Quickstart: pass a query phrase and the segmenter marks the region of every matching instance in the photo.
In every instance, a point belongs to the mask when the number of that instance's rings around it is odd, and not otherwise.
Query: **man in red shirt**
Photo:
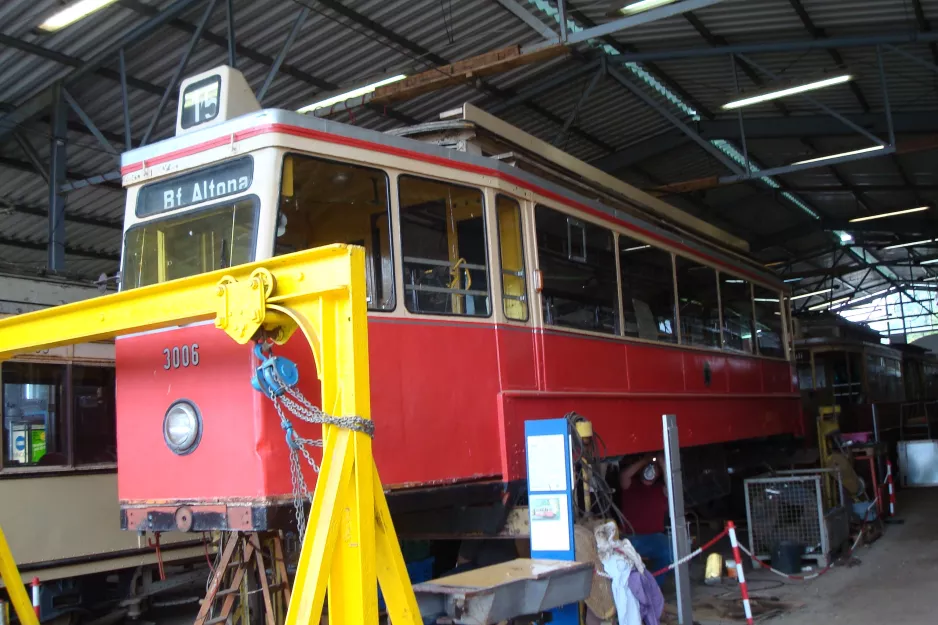
[[[650,570],[654,572],[668,566],[673,560],[670,541],[665,530],[665,519],[669,511],[669,507],[665,483],[661,478],[663,474],[663,453],[650,453],[629,465],[620,472],[620,486],[622,490],[620,501],[620,510],[630,526],[626,526],[624,530],[633,546],[642,557],[650,561]],[[655,579],[661,586],[668,575],[661,575]]]

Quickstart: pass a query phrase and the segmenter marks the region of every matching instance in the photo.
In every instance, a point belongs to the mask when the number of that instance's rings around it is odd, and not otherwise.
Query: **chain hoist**
[[[323,447],[323,440],[303,438],[296,431],[287,413],[302,421],[313,424],[328,424],[374,437],[374,422],[358,416],[336,417],[327,414],[307,400],[298,388],[299,374],[296,364],[284,357],[274,355],[269,344],[258,342],[254,349],[254,355],[260,362],[251,380],[252,387],[270,399],[276,409],[289,451],[293,501],[298,532],[301,539],[305,534],[306,523],[304,501],[311,501],[312,497],[302,471],[301,455],[317,475],[320,467],[311,456],[309,447]]]

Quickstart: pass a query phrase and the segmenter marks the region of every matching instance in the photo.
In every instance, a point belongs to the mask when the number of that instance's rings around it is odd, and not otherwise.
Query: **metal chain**
[[[371,420],[360,417],[334,417],[325,413],[306,399],[304,395],[295,387],[286,387],[286,394],[278,396],[273,393],[269,396],[280,418],[282,428],[285,432],[290,456],[289,460],[296,522],[300,540],[305,536],[306,522],[304,500],[312,501],[312,497],[302,471],[300,454],[315,473],[319,473],[320,468],[309,453],[308,447],[323,447],[322,439],[308,439],[300,437],[293,428],[293,424],[284,412],[284,406],[290,414],[305,422],[316,424],[327,424],[353,431],[360,432],[373,437],[375,428]]]

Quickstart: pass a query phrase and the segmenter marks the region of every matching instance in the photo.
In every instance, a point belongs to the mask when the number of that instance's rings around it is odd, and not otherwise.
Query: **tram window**
[[[901,372],[900,363],[897,359],[885,358],[885,376],[886,398],[890,401],[899,401],[903,399],[901,380]]]
[[[77,466],[106,463],[113,463],[117,461],[115,390],[115,371],[113,367],[72,365],[71,370],[71,412],[74,447],[74,461]]]
[[[2,380],[3,424],[3,467],[32,466],[60,466],[68,464],[67,445],[67,428],[64,412],[67,369],[61,365],[41,364],[18,362],[5,362],[0,369]]]
[[[585,222],[577,222],[577,228],[570,228],[568,216],[558,211],[538,205],[535,214],[539,267],[542,277],[542,311],[546,324],[618,335],[618,290],[614,252],[614,237],[610,230]],[[578,236],[582,230],[584,237]]]
[[[130,289],[194,275],[253,261],[256,235],[257,198],[253,196],[236,201],[141,223],[129,229],[125,236],[122,277],[122,289]]]
[[[754,285],[753,294],[757,343],[759,354],[763,356],[782,358],[786,357],[783,342],[783,322],[780,292],[756,285]]]
[[[720,347],[720,329],[716,271],[712,268],[679,256],[676,259],[677,281],[680,319],[683,343],[696,346]]]
[[[526,293],[526,275],[524,266],[523,237],[521,209],[518,201],[499,194],[496,199],[496,208],[499,238],[503,308],[506,318],[525,322],[528,318],[528,303]]]
[[[361,245],[366,249],[366,287],[368,308],[374,310],[392,310],[395,304],[388,184],[387,174],[382,170],[301,155],[285,156],[283,168],[275,250],[276,255],[337,243]]]
[[[881,356],[873,354],[868,354],[866,364],[870,401],[884,401],[888,400],[885,390],[885,359]]]
[[[754,326],[751,284],[747,281],[725,274],[721,273],[719,278],[721,295],[723,326],[723,340],[725,348],[746,353],[754,353]]]
[[[675,343],[677,339],[675,321],[672,254],[628,237],[620,235],[618,240],[623,308],[623,327],[625,335],[647,339]]]
[[[481,190],[412,176],[401,176],[398,181],[399,193],[401,242],[404,275],[405,305],[410,312],[426,314],[447,314],[473,316],[487,316],[491,315],[483,198]]]

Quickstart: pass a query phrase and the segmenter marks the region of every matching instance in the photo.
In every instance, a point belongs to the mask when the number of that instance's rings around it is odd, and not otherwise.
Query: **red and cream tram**
[[[783,284],[701,222],[698,232],[661,215],[674,209],[467,105],[458,117],[408,132],[425,140],[385,134],[282,110],[260,110],[241,74],[224,67],[186,80],[181,86],[176,137],[123,154],[122,173],[127,195],[121,288],[129,289],[334,242],[360,245],[366,248],[372,404],[377,431],[373,450],[386,488],[424,506],[457,507],[480,501],[507,502],[524,475],[523,421],[559,417],[574,409],[591,420],[612,456],[661,448],[661,414],[677,414],[682,444],[690,446],[801,433],[800,402],[791,360],[790,333]],[[174,530],[178,509],[187,508],[185,529],[267,529],[287,518],[292,491],[286,446],[275,410],[249,383],[256,363],[250,346],[238,346],[208,323],[124,337],[116,341],[119,474],[122,525],[129,529]],[[318,384],[309,348],[297,339],[278,351],[299,363],[302,391],[316,403]]]

